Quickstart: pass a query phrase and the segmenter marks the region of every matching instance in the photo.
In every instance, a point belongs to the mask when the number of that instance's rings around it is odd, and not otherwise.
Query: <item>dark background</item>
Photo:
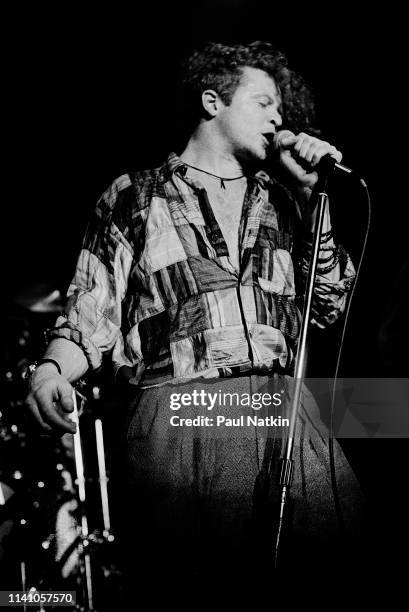
[[[7,296],[12,297],[30,284],[44,282],[65,291],[72,275],[86,220],[98,197],[115,177],[125,172],[160,165],[170,150],[180,147],[180,102],[175,84],[178,63],[190,50],[209,39],[229,42],[267,39],[286,52],[293,67],[302,73],[315,90],[323,136],[335,144],[344,154],[345,163],[358,170],[367,181],[372,196],[373,220],[367,252],[351,312],[343,362],[344,374],[356,376],[384,375],[379,365],[377,336],[392,290],[393,280],[407,253],[403,215],[405,204],[398,151],[406,115],[403,99],[403,44],[398,30],[400,17],[371,9],[371,14],[360,15],[356,9],[327,4],[326,10],[307,8],[278,9],[273,2],[214,1],[185,3],[157,3],[133,9],[74,10],[30,8],[10,17],[5,26],[8,37],[6,72],[6,159],[8,164],[3,205],[3,242]],[[350,250],[356,264],[360,255],[367,222],[367,208],[363,192],[346,178],[335,178],[332,192],[339,239]],[[322,353],[321,342],[330,356],[339,333],[338,327],[317,337],[318,355]],[[327,359],[313,375],[331,375],[332,361]]]
[[[144,7],[88,10],[67,5],[55,9],[25,8],[6,18],[4,27],[9,42],[6,49],[5,128],[6,177],[3,204],[3,268],[6,303],[15,304],[15,297],[41,282],[64,292],[72,276],[86,220],[100,194],[120,173],[160,165],[170,150],[180,145],[178,93],[174,86],[179,60],[206,40],[229,42],[268,40],[286,52],[293,67],[304,75],[316,92],[322,135],[344,153],[344,163],[356,169],[367,180],[372,198],[372,223],[368,246],[351,309],[341,367],[343,376],[407,376],[405,327],[398,326],[399,340],[386,346],[379,343],[379,331],[399,294],[396,284],[400,268],[407,259],[405,137],[406,119],[404,41],[400,28],[404,17],[373,8],[362,16],[356,7],[327,3],[325,10],[311,7],[280,9],[272,2],[214,0],[207,2],[152,3]],[[374,503],[386,498],[390,480],[397,491],[406,475],[406,441],[362,441],[343,444]],[[339,239],[358,263],[368,222],[368,209],[364,192],[346,178],[334,178],[331,196]],[[332,376],[342,328],[338,323],[333,329],[313,335],[310,368],[312,376]]]

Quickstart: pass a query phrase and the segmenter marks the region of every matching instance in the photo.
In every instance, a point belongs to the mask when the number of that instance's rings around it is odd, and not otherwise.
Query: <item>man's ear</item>
[[[216,91],[209,89],[202,92],[202,104],[204,109],[211,117],[215,117],[220,109],[221,101],[219,96]]]

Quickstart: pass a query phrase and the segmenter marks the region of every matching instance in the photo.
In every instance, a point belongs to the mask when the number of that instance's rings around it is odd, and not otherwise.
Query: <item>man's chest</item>
[[[229,253],[232,257],[237,259],[237,254],[239,246],[239,231],[243,205],[243,203],[237,202],[234,207],[221,206],[213,205],[213,211],[228,248]]]
[[[208,185],[207,191],[209,203],[212,209],[215,218],[222,233],[227,246],[232,264],[238,269],[239,267],[239,231],[244,201],[246,193],[247,184],[246,179],[228,182],[224,188],[217,184]]]

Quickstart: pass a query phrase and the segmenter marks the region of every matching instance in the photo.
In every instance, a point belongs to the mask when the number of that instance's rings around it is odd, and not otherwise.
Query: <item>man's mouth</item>
[[[269,133],[262,134],[263,140],[265,144],[266,147],[272,147],[275,134],[271,132]]]

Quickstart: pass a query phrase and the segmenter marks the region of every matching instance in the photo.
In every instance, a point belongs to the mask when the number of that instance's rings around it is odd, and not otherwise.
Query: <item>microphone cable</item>
[[[351,293],[349,297],[344,319],[344,323],[342,328],[341,337],[337,358],[332,387],[330,395],[331,399],[330,411],[329,444],[330,472],[335,508],[339,523],[341,533],[345,535],[345,522],[342,512],[336,476],[334,449],[334,438],[333,433],[336,389],[336,382],[338,377],[346,331],[350,313],[351,306],[360,275],[364,257],[367,247],[367,243],[371,224],[372,210],[371,198],[369,192],[366,182],[360,177],[359,181],[365,192],[368,211],[367,220],[367,224],[363,242],[362,249]]]

